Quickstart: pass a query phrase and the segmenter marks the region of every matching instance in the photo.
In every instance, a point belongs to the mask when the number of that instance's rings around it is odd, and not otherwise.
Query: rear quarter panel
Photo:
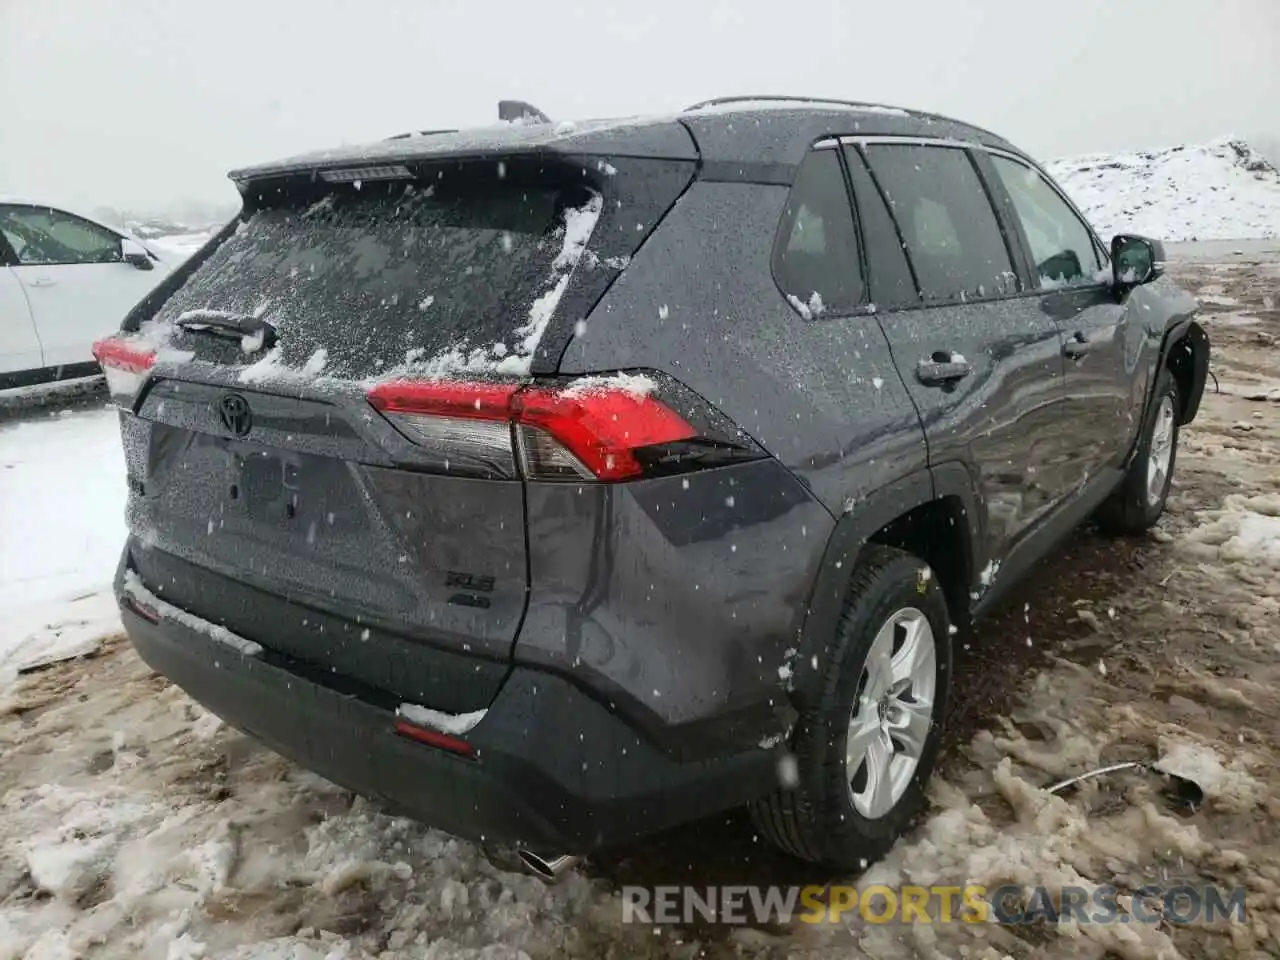
[[[787,188],[740,183],[697,182],[684,194],[571,340],[561,361],[561,373],[581,374],[631,368],[657,369],[674,376],[733,419],[778,461],[771,476],[757,464],[695,476],[686,489],[678,478],[636,493],[530,489],[531,599],[516,658],[577,658],[564,644],[580,643],[586,655],[593,682],[632,699],[659,729],[670,723],[708,731],[700,743],[757,745],[768,728],[759,724],[790,686],[791,664],[836,518],[894,479],[926,468],[926,447],[918,418],[874,315],[805,321],[788,304],[771,278],[770,255]],[[590,574],[575,557],[588,555],[609,578],[589,604],[579,587]],[[719,529],[681,545],[674,533],[691,522]],[[739,469],[744,487],[725,486]],[[566,511],[578,519],[558,531]]]
[[[773,281],[770,262],[775,231],[787,193],[786,187],[739,183],[699,182],[689,189],[600,302],[579,334],[570,341],[560,364],[562,374],[645,367],[667,371],[720,409],[801,479],[834,514],[898,477],[926,466],[926,448],[919,419],[874,316],[830,317],[806,321],[789,305]]]

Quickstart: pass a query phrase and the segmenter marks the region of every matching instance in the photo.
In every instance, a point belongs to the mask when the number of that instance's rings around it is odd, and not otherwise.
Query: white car
[[[159,283],[181,259],[154,250],[129,233],[57,206],[0,197],[0,389],[99,373],[90,349],[95,341],[116,331],[127,312]]]

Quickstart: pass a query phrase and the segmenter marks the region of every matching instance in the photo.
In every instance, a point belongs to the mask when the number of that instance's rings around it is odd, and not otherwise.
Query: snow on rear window
[[[480,187],[446,187],[447,180],[422,190],[399,185],[334,193],[315,203],[259,210],[207,260],[161,309],[152,328],[173,342],[175,321],[257,316],[277,330],[279,344],[268,352],[219,353],[226,340],[189,332],[180,334],[182,345],[196,350],[198,358],[246,366],[240,378],[248,383],[319,375],[364,381],[405,374],[445,376],[458,373],[526,374],[547,325],[585,248],[603,206],[600,196],[583,191],[490,182]]]

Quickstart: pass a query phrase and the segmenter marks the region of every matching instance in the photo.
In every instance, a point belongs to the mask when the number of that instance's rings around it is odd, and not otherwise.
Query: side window
[[[845,147],[845,153],[850,173],[867,256],[867,264],[871,287],[871,300],[880,308],[888,309],[919,304],[919,298],[897,229],[856,147]]]
[[[0,229],[14,251],[19,265],[38,264],[47,265],[117,262],[123,259],[120,238],[112,232],[75,216],[45,207],[9,206],[0,208]]]
[[[886,196],[891,211],[901,231],[925,301],[965,300],[1016,292],[1019,286],[999,224],[981,181],[966,151],[956,148],[901,144],[869,144],[866,148],[869,163]]]
[[[1007,191],[1023,228],[1039,275],[1041,288],[1048,289],[1068,284],[1093,284],[1099,264],[1095,243],[1086,226],[1046,180],[1032,167],[999,155],[991,155],[991,161]]]
[[[836,150],[813,150],[801,164],[786,203],[775,241],[772,264],[775,280],[796,309],[807,318],[829,311],[846,311],[863,301],[864,288],[852,211]]]

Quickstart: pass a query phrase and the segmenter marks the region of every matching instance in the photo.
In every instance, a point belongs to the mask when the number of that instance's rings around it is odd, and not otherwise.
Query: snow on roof
[[[911,112],[899,107],[875,104],[864,104],[816,98],[778,98],[761,97],[749,99],[732,100],[695,106],[684,112],[688,115],[700,115],[734,113],[750,113],[772,111],[791,112],[834,111],[845,111],[903,117],[913,116]]]
[[[672,124],[676,119],[674,114],[577,121],[564,120],[550,123],[500,123],[426,136],[410,136],[315,151],[232,171],[230,175],[235,181],[292,169],[326,166],[338,163],[368,163],[420,157],[425,153],[448,155],[479,153],[494,150],[520,151],[552,146],[568,150],[577,146],[588,147],[592,139],[604,134],[643,136],[646,132],[657,134],[662,126]],[[693,158],[692,144],[685,142],[685,151]]]

